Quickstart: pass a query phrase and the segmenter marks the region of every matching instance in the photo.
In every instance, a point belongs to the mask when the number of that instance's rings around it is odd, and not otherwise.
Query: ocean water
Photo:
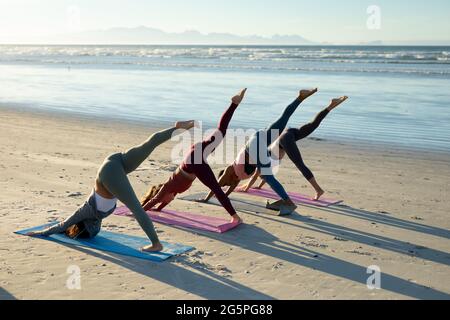
[[[295,97],[300,88],[319,87],[320,92],[303,104],[289,122],[289,126],[297,127],[311,120],[333,97],[347,95],[351,98],[327,118],[313,136],[319,138],[334,140],[357,140],[362,143],[388,145],[404,148],[450,152],[450,47],[421,47],[305,46],[298,47],[186,46],[20,46],[2,45],[0,49],[0,106],[13,106],[87,115],[143,122],[163,122],[184,119],[198,119],[210,126],[214,125],[229,102],[229,98],[241,88],[249,87],[245,102],[236,113],[231,126],[235,128],[262,128],[270,124]]]

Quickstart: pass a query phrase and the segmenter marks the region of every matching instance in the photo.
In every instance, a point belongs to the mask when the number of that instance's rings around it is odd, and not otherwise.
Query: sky
[[[315,42],[346,43],[360,43],[380,40],[386,42],[409,42],[440,41],[450,43],[450,20],[448,16],[450,9],[450,0],[369,0],[314,0],[180,0],[70,0],[0,0],[0,43],[27,42],[40,37],[56,34],[122,27],[148,26],[170,32],[181,32],[187,30],[197,30],[203,33],[220,32],[241,35],[257,35],[268,36],[276,34],[296,34]],[[369,6],[373,10],[368,12]]]

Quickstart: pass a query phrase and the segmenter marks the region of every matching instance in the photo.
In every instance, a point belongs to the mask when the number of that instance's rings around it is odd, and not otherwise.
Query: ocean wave
[[[318,47],[198,47],[182,46],[178,47],[158,46],[22,46],[0,45],[0,63],[17,63],[63,65],[97,65],[101,66],[130,65],[154,67],[183,68],[197,68],[245,70],[298,71],[350,72],[363,73],[392,73],[426,75],[450,75],[449,51],[447,47],[436,48],[432,47],[403,48],[391,47],[328,47],[324,48]]]
[[[322,72],[345,73],[375,73],[398,74],[423,75],[432,75],[443,76],[450,75],[450,69],[429,69],[409,68],[405,67],[401,68],[383,68],[379,67],[375,68],[368,66],[364,67],[360,66],[353,66],[358,61],[346,61],[348,64],[341,66],[336,66],[342,61],[334,60],[335,64],[323,66],[310,66],[306,65],[302,66],[284,66],[276,64],[268,65],[248,65],[240,63],[204,63],[172,62],[129,61],[107,61],[101,62],[94,60],[75,60],[53,59],[40,59],[39,64],[73,66],[100,66],[104,67],[125,66],[133,66],[153,68],[171,68],[231,70],[240,71],[262,71],[307,72]],[[13,60],[5,60],[0,57],[0,63],[16,63],[35,64],[37,60],[30,58],[17,58]],[[386,62],[386,64],[402,64],[399,62]]]
[[[431,47],[420,49],[397,49],[393,47],[385,49],[374,49],[370,47],[363,49],[334,48],[298,47],[281,48],[247,47],[183,47],[107,46],[18,46],[2,45],[0,49],[0,56],[31,56],[35,57],[56,56],[85,57],[157,57],[179,57],[203,59],[214,58],[233,58],[238,57],[243,59],[256,60],[287,59],[298,60],[305,59],[328,60],[366,60],[370,61],[387,60],[412,61],[416,60],[425,61],[441,61],[449,56],[449,51],[435,49]]]

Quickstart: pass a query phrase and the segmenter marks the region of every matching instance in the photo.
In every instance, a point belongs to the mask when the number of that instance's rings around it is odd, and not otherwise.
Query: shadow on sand
[[[372,212],[360,209],[356,209],[342,204],[340,205],[324,208],[314,207],[314,208],[334,214],[338,214],[347,216],[359,219],[363,219],[371,222],[388,225],[394,227],[400,228],[425,234],[443,238],[450,239],[450,230],[440,228],[426,225],[411,221],[404,220],[393,217],[390,213],[386,212]]]
[[[255,226],[245,225],[246,231],[239,230],[246,235],[245,239],[240,238],[234,239],[230,233],[219,236],[204,232],[199,233],[204,236],[262,254],[325,272],[366,285],[367,275],[366,268],[292,244],[280,240],[264,230]],[[450,265],[450,257],[449,253],[419,246],[414,244],[337,225],[326,222],[304,217],[296,213],[281,219],[262,214],[266,208],[263,204],[240,198],[232,198],[233,204],[237,203],[240,211],[261,218],[303,229],[324,233],[341,239],[375,247],[410,256],[414,256],[445,265]],[[386,225],[439,237],[450,238],[450,231],[441,228],[433,227],[392,217],[387,213],[377,213],[356,209],[343,205],[328,207],[304,206],[334,214],[340,214],[359,219],[363,219],[373,223]],[[449,294],[410,282],[388,274],[383,274],[383,289],[414,298],[423,299],[450,299]],[[292,220],[301,222],[305,225],[294,224]],[[216,205],[214,198],[209,204]]]
[[[372,212],[360,209],[356,209],[343,204],[327,207],[321,207],[301,204],[298,208],[304,207],[324,211],[328,213],[343,215],[358,219],[362,219],[371,222],[404,229],[447,239],[450,239],[450,230],[440,228],[426,225],[411,221],[404,220],[391,216],[391,214],[387,212]],[[238,204],[240,211],[251,214],[256,213],[264,213],[264,210],[267,210],[263,204],[239,198],[230,198],[233,202]],[[213,198],[210,204],[216,205],[216,200]]]
[[[381,249],[388,250],[397,253],[416,257],[433,262],[449,266],[450,264],[450,253],[425,247],[408,242],[392,239],[387,237],[345,227],[333,224],[327,222],[306,217],[296,214],[284,217],[284,220],[274,219],[270,217],[252,213],[247,211],[246,213],[279,223],[284,224],[303,229],[313,231],[318,231],[328,235],[342,239],[344,241],[351,241]],[[289,222],[291,220],[302,222],[305,225],[300,225]],[[317,208],[315,209],[328,211],[332,209],[329,208]]]
[[[162,263],[154,263],[149,261],[131,258],[115,254],[106,254],[86,248],[72,246],[65,244],[61,244],[67,247],[74,249],[85,254],[93,256],[118,265],[131,271],[156,280],[206,299],[215,300],[222,300],[235,299],[242,300],[246,299],[259,300],[269,300],[275,298],[235,282],[225,277],[220,276],[209,270],[204,268],[195,269],[200,273],[191,271],[175,264],[169,260]],[[163,266],[160,268],[149,268],[149,264],[157,264]],[[176,260],[183,265],[184,256],[180,256]]]
[[[249,225],[244,225],[225,234],[215,234],[196,230],[195,233],[204,237],[242,248],[255,253],[302,266],[361,284],[365,289],[368,276],[367,271],[367,266],[362,266],[315,251],[311,250],[306,247],[283,241],[257,226]],[[85,248],[67,246],[79,251],[105,260],[116,264],[129,270],[207,299],[274,299],[272,297],[217,274],[207,268],[200,268],[195,272],[189,270],[170,261],[163,263],[164,268],[148,268],[150,262],[118,255],[107,255]],[[328,235],[406,255],[415,256],[445,265],[449,265],[450,258],[448,253],[431,249],[373,234],[336,225],[295,214],[281,219],[254,213],[259,212],[258,207],[265,208],[264,206],[242,200],[237,200],[242,204],[248,206],[243,212],[265,219],[303,229],[324,233]],[[428,226],[362,210],[355,209],[340,205],[327,208],[311,207],[335,214],[341,214],[360,219],[441,237],[449,238],[449,230]],[[382,273],[382,289],[411,298],[422,299],[450,299],[450,295],[435,289],[420,285],[387,273]],[[178,263],[189,265],[184,257],[177,257]],[[299,220],[302,224],[292,223]]]
[[[368,266],[364,267],[324,254],[320,252],[316,252],[304,247],[282,241],[260,228],[252,225],[244,225],[239,230],[235,230],[227,234],[217,235],[210,233],[202,232],[201,235],[222,242],[277,259],[327,273],[331,275],[339,277],[359,283],[366,288],[366,284],[368,276],[367,271]],[[386,273],[382,273],[382,289],[413,298],[420,299],[450,299],[450,295],[446,293],[427,287],[419,285]],[[245,234],[245,238],[241,237],[236,237],[235,232],[239,232]]]
[[[285,220],[274,219],[266,215],[256,214],[254,210],[259,211],[255,208],[266,208],[261,204],[257,204],[251,201],[233,199],[233,202],[240,203],[240,208],[242,212],[279,223],[313,231],[320,231],[331,236],[341,238],[345,240],[388,250],[398,253],[421,258],[427,260],[445,265],[450,265],[450,253],[425,247],[411,243],[397,240],[382,236],[329,223],[322,221],[304,217],[296,213],[289,216],[285,216]],[[310,208],[323,211],[334,214],[344,214],[348,216],[367,220],[372,223],[379,224],[383,224],[431,235],[449,238],[450,231],[444,229],[428,226],[413,222],[407,221],[377,213],[352,208],[342,205],[337,206],[327,207],[303,206]],[[299,221],[316,229],[310,228],[296,224],[290,223],[289,220]]]
[[[17,300],[16,297],[15,297],[7,291],[4,288],[0,287],[0,301],[3,300]]]

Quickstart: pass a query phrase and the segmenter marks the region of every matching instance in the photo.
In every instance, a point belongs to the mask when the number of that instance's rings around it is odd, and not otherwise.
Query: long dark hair
[[[156,196],[163,186],[163,184],[160,184],[156,186],[152,186],[148,191],[141,199],[141,205],[143,206],[154,197]]]

